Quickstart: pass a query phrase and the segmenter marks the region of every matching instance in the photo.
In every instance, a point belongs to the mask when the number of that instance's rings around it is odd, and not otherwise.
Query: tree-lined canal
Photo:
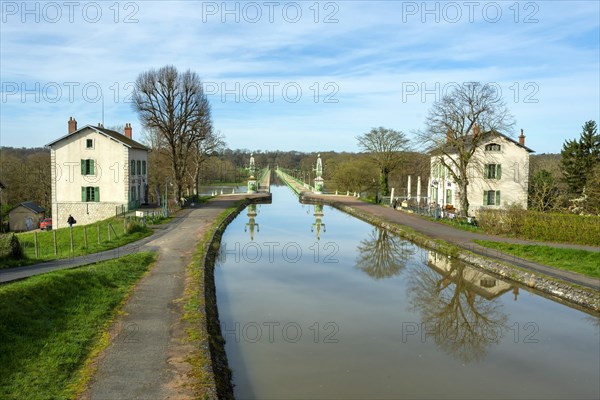
[[[221,253],[215,271],[219,313],[229,364],[233,372],[236,398],[284,399],[453,398],[600,398],[600,342],[598,317],[566,306],[429,251],[327,206],[302,205],[287,187],[272,186],[273,204],[249,207],[230,224],[223,235]]]

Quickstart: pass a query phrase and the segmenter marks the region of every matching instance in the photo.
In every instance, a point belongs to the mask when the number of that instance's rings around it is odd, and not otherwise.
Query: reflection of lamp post
[[[249,222],[245,224],[244,231],[245,232],[247,232],[248,228],[250,229],[250,237],[252,241],[254,238],[254,230],[256,227],[256,232],[259,232],[259,224],[255,222],[255,218],[257,215],[256,204],[252,204],[248,206],[248,211],[247,215],[249,218]]]
[[[326,232],[326,224],[322,222],[322,219],[324,215],[323,209],[323,205],[317,204],[318,205],[314,205],[314,212],[313,214],[315,218],[315,222],[311,225],[311,232],[314,232],[316,227],[316,236],[317,240],[320,240],[320,236],[321,228],[323,228],[323,232]]]

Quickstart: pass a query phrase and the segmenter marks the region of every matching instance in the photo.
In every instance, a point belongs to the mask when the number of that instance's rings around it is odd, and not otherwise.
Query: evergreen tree
[[[562,158],[561,161],[564,179],[568,186],[571,193],[579,195],[583,192],[587,180],[595,166],[600,162],[600,136],[597,132],[597,126],[595,121],[591,120],[585,123],[579,141],[575,140],[567,140],[564,144],[561,153]]]

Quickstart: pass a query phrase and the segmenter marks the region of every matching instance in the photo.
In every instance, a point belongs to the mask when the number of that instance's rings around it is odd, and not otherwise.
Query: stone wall
[[[86,225],[115,216],[118,208],[119,212],[123,206],[127,207],[127,204],[123,203],[105,202],[88,202],[84,203],[78,202],[64,202],[62,203],[56,203],[53,218],[53,229],[68,227],[67,220],[70,214],[74,217],[77,222],[77,225]]]

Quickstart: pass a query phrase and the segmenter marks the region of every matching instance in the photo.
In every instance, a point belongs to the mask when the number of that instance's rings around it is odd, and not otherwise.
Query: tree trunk
[[[467,217],[469,209],[468,194],[467,190],[468,186],[468,182],[462,181],[459,183],[460,197],[459,195],[460,199],[461,206],[460,215],[463,217]]]
[[[389,172],[384,169],[384,170],[381,171],[380,178],[380,185],[381,195],[384,196],[388,196],[389,194],[388,179]]]

